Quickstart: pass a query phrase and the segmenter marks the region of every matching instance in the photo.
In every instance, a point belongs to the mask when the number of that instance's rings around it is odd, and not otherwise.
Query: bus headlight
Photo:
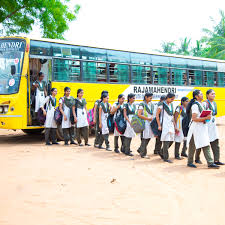
[[[4,106],[0,106],[0,113],[3,113],[4,108],[2,107]]]
[[[9,106],[4,106],[4,113],[7,113],[9,108]]]

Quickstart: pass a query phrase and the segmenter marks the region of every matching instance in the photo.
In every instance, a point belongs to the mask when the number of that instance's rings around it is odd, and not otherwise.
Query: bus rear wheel
[[[43,129],[22,129],[23,132],[29,135],[36,135],[40,134],[45,130]]]

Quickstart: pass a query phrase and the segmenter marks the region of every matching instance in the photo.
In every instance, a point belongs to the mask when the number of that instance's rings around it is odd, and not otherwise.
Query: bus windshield
[[[21,74],[26,43],[25,40],[15,39],[0,39],[0,94],[13,94],[18,92],[19,88]]]

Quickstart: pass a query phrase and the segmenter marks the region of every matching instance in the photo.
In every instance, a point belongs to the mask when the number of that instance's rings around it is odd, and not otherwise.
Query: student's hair
[[[186,113],[189,114],[192,106],[193,104],[196,100],[196,96],[198,96],[199,95],[201,91],[198,89],[197,89],[193,91],[193,97],[188,104],[186,109]]]
[[[119,99],[120,99],[124,97],[124,94],[120,94],[118,97],[118,101],[119,103]]]
[[[146,97],[149,98],[147,97],[152,97],[153,95],[153,93],[151,93],[147,92],[146,94],[145,92],[144,99],[143,99],[144,101]]]
[[[64,92],[71,90],[69,87],[65,87],[64,90]]]
[[[129,104],[130,99],[136,96],[134,95],[136,94],[131,93],[127,95],[129,96],[128,97],[127,101]]]
[[[188,100],[190,100],[186,97],[182,97],[181,100],[181,105],[183,105],[183,103],[187,101]]]
[[[166,99],[175,97],[175,94],[173,93],[169,93],[166,95]]]
[[[56,90],[58,89],[54,88],[53,88],[49,91],[51,91],[51,93],[55,91]]]
[[[104,98],[108,97],[108,93],[103,93],[101,96],[101,102],[102,102]]]
[[[77,96],[78,98],[78,94],[84,90],[82,89],[78,89],[77,92]]]
[[[164,95],[163,94],[160,98],[160,101],[165,101],[166,100],[166,96]]]
[[[208,95],[214,91],[213,89],[209,89],[208,91],[207,89],[206,96],[208,100]]]
[[[101,97],[103,94],[108,94],[108,91],[107,90],[103,90],[101,93]]]
[[[39,72],[38,75],[39,78],[41,76],[44,75],[43,72]]]

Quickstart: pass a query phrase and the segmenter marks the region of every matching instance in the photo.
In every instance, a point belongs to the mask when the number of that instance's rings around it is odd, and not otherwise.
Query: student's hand
[[[178,128],[175,128],[175,133],[178,134],[180,132]]]
[[[38,87],[38,83],[36,83],[33,85],[37,88]]]
[[[211,114],[209,115],[206,117],[205,116],[205,120],[211,120],[211,116],[212,118]]]
[[[45,110],[43,110],[43,115],[46,116],[46,114],[47,114]]]
[[[147,121],[152,121],[154,119],[151,117],[147,119],[149,120]]]
[[[161,131],[162,129],[162,127],[160,126],[158,126],[158,130]]]
[[[67,121],[67,117],[68,116],[64,115],[64,121]]]
[[[93,122],[95,125],[96,123],[96,119],[94,117]]]
[[[77,123],[77,119],[78,118],[74,117],[74,122]]]
[[[102,128],[102,124],[100,122],[99,127],[100,128]]]

